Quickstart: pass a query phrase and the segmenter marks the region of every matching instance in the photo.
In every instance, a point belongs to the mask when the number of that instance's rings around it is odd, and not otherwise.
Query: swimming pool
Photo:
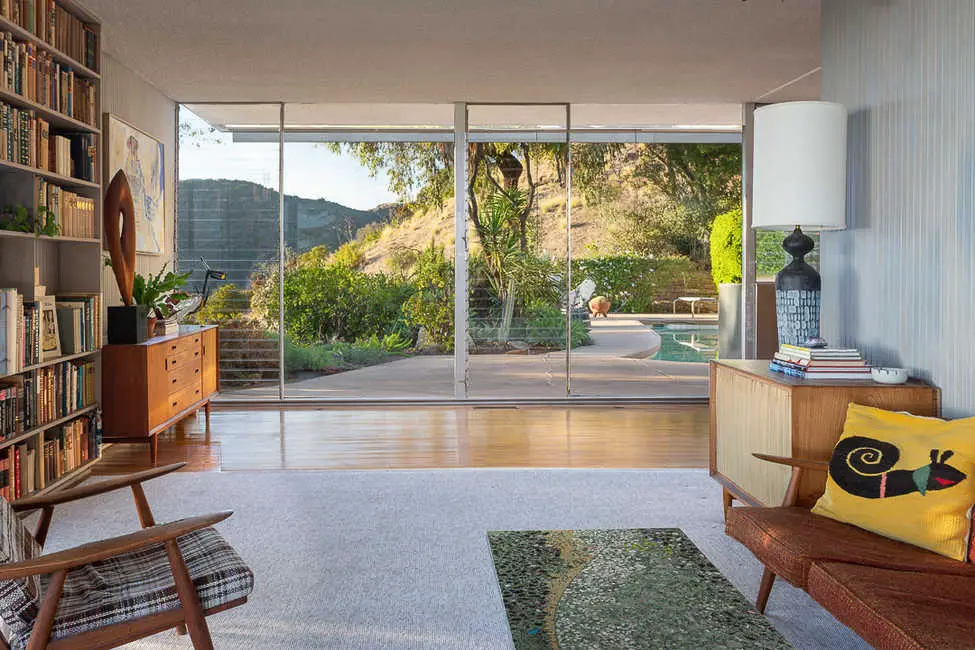
[[[706,325],[674,323],[670,324],[653,324],[651,328],[661,336],[661,348],[649,358],[660,360],[699,363],[706,363],[711,360],[717,358],[718,342],[718,325]]]

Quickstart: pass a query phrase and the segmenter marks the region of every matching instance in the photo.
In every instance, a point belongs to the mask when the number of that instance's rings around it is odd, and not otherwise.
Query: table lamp
[[[801,228],[818,231],[845,229],[847,111],[841,104],[818,101],[800,101],[775,104],[756,109],[754,115],[753,191],[752,228],[769,230],[794,230],[783,240],[782,248],[794,258],[775,277],[778,344],[805,345],[808,339],[820,337],[821,278],[818,272],[804,261],[804,256],[813,250],[814,242]]]

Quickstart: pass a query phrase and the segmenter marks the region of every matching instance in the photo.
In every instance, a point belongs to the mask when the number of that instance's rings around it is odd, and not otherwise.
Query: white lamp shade
[[[752,228],[782,230],[800,226],[815,230],[845,229],[847,112],[844,106],[833,102],[804,101],[774,104],[759,108],[754,113],[753,201]]]

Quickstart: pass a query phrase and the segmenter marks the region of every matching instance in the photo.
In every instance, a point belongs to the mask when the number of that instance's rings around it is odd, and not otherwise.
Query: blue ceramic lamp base
[[[779,344],[804,345],[808,339],[820,337],[821,278],[818,272],[804,261],[804,256],[813,250],[815,242],[798,227],[784,239],[782,246],[794,259],[776,275],[776,303],[777,325]]]

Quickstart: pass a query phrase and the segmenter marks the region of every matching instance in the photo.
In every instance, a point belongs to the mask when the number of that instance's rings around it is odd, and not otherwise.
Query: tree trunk
[[[503,185],[505,190],[516,189],[524,169],[520,160],[513,154],[509,151],[498,155],[498,166],[503,178]]]

